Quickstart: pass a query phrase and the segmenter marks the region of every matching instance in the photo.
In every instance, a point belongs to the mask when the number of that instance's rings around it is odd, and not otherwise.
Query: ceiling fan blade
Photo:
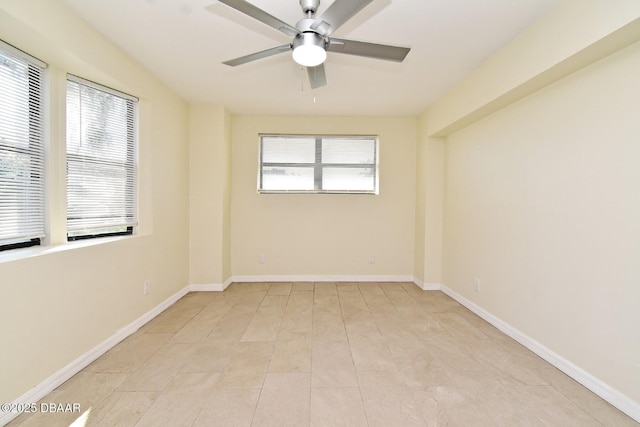
[[[410,48],[400,47],[342,39],[330,38],[326,51],[373,58],[398,62],[402,62],[410,50]]]
[[[373,0],[337,0],[313,23],[311,28],[325,36],[328,36],[336,30],[370,3]]]
[[[269,14],[261,9],[244,0],[218,0],[222,3],[245,14],[250,16],[259,21],[289,36],[294,36],[300,33],[300,31],[294,27]]]
[[[253,61],[271,56],[281,53],[286,52],[291,50],[291,46],[288,44],[284,45],[257,52],[244,56],[223,62],[225,64],[231,66],[236,66],[244,64]]]
[[[324,64],[319,65],[314,67],[307,67],[308,77],[309,75],[310,85],[311,89],[315,89],[319,87],[325,86],[327,84],[326,75],[325,71]]]

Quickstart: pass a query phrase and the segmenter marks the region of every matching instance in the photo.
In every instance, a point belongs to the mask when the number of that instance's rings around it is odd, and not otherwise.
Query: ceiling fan
[[[244,0],[219,0],[220,2],[249,16],[293,38],[291,43],[264,50],[223,62],[225,65],[236,66],[291,50],[294,61],[307,68],[311,88],[317,88],[327,84],[324,63],[328,52],[340,53],[398,62],[402,62],[410,50],[409,48],[356,41],[330,37],[331,34],[360,11],[373,0],[335,0],[322,16],[316,18],[315,14],[321,0],[300,0],[300,5],[306,17],[297,22],[296,26],[291,26],[250,3]]]

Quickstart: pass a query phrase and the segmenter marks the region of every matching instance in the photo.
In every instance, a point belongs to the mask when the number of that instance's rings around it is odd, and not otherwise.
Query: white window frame
[[[138,119],[138,98],[132,96],[74,75],[67,74],[67,102],[70,102],[70,87],[77,87],[80,91],[85,90],[97,91],[104,96],[110,96],[125,102],[127,111],[125,121],[117,125],[125,130],[126,149],[118,152],[126,157],[122,162],[97,156],[90,156],[85,153],[72,153],[70,146],[71,130],[69,125],[71,111],[67,108],[67,241],[133,234],[137,223],[137,211],[138,187],[137,183]],[[125,173],[125,187],[117,190],[122,192],[122,199],[114,208],[113,213],[101,208],[96,208],[95,190],[101,191],[106,194],[114,194],[109,191],[109,186],[99,181],[92,182],[91,174],[86,177],[80,173],[74,175],[70,173],[72,165],[76,167],[85,166]],[[94,193],[93,205],[89,204],[84,205],[83,197],[79,197],[72,189],[80,185],[86,189],[92,188]],[[79,110],[80,127],[86,125],[81,121],[87,118]],[[86,138],[84,131],[79,128],[77,138]],[[105,206],[111,202],[112,200],[105,199]],[[108,146],[107,150],[115,150],[113,146]],[[108,141],[100,140],[100,144]]]
[[[46,84],[46,72],[47,64],[0,40],[0,49],[6,59],[0,66],[6,67],[0,71],[7,78],[11,79],[11,73],[27,72],[26,87],[17,88],[26,91],[26,95],[3,87],[3,95],[17,103],[0,118],[0,251],[38,245],[42,244],[46,236],[45,225],[45,138],[46,116],[45,112]],[[21,135],[20,128],[28,127],[27,135]]]
[[[379,139],[377,135],[363,135],[325,134],[317,135],[285,134],[260,134],[258,181],[258,193],[263,194],[353,194],[378,195],[379,191]],[[289,162],[285,161],[269,162],[263,161],[264,143],[264,138],[288,139],[292,140],[299,139],[315,139],[315,158],[313,162]],[[322,141],[331,139],[338,140],[361,141],[374,141],[373,163],[335,163],[323,162],[322,155]],[[268,167],[299,168],[313,170],[314,189],[272,189],[264,188],[263,170]],[[373,169],[372,184],[368,190],[355,189],[329,189],[323,188],[323,176],[325,169],[332,169]]]

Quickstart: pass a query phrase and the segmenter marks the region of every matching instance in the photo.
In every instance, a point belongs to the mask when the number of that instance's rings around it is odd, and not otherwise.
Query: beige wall
[[[189,175],[190,179],[189,202],[190,254],[190,284],[222,285],[231,275],[230,266],[230,172],[231,166],[230,157],[231,151],[230,114],[222,107],[198,105],[190,107],[190,154]]]
[[[414,241],[416,146],[417,130],[415,118],[288,117],[235,116],[232,120],[233,147],[232,152],[232,270],[234,276],[267,276],[290,275],[321,276],[413,276]],[[259,133],[330,134],[378,134],[380,143],[380,195],[258,195],[257,188]],[[258,264],[259,254],[265,255],[265,264]],[[368,263],[369,256],[375,256],[375,264]]]
[[[415,228],[414,251],[414,270],[413,275],[417,280],[424,281],[425,259],[425,226],[426,204],[426,190],[427,170],[426,145],[422,140],[422,134],[418,131],[418,138],[416,146],[416,184],[415,207]]]
[[[439,286],[442,282],[442,242],[444,187],[444,163],[445,141],[440,138],[432,138],[428,136],[426,127],[428,120],[427,114],[422,114],[418,122],[418,140],[416,152],[417,169],[416,190],[416,225],[414,278],[426,285]]]
[[[445,136],[526,96],[567,75],[640,39],[640,2],[636,0],[563,0],[547,14],[524,31],[518,37],[498,51],[448,93],[430,106],[426,124],[430,136]]]
[[[631,398],[640,403],[639,293],[640,217],[638,150],[639,48],[637,44],[542,89],[547,84],[637,37],[639,3],[634,0],[569,0],[502,51],[419,118],[293,117],[230,116],[222,106],[188,106],[159,82],[53,0],[1,0],[0,38],[50,63],[51,108],[49,198],[52,247],[32,257],[0,256],[0,325],[4,327],[3,348],[12,350],[0,352],[0,401],[12,401],[188,284],[219,284],[233,276],[414,277],[426,283],[442,283]],[[101,244],[57,245],[64,240],[64,78],[67,71],[140,97],[140,235]],[[380,196],[257,195],[258,134],[263,133],[372,133],[380,135]],[[565,38],[551,56],[545,47],[559,38]],[[142,281],[152,280],[152,294],[143,297]],[[472,292],[474,277],[481,280],[480,293]],[[265,255],[265,264],[258,264],[258,254]]]
[[[444,281],[447,286],[635,401],[640,403],[640,341],[639,337],[640,313],[640,166],[639,121],[640,101],[640,44],[634,44],[448,137],[446,147],[445,230],[444,241]],[[473,278],[481,279],[480,293],[473,292]]]
[[[49,139],[50,169],[49,179],[52,245],[45,249],[29,249],[0,254],[0,324],[3,330],[0,358],[0,402],[11,401],[28,391],[150,310],[188,284],[188,110],[186,104],[135,63],[76,18],[57,2],[52,0],[4,1],[0,13],[0,38],[48,63],[52,98]],[[106,243],[90,242],[56,245],[64,240],[65,197],[64,192],[64,88],[66,71],[140,97],[140,234]],[[151,280],[151,295],[143,296],[144,280]]]

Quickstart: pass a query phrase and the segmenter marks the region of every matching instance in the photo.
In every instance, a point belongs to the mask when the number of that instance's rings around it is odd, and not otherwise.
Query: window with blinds
[[[68,76],[67,90],[67,235],[69,240],[126,234],[131,234],[137,224],[136,205],[136,155],[137,133],[136,129],[137,99],[127,95],[74,76]]]
[[[341,193],[378,194],[378,141],[376,136],[338,136],[260,135],[260,157],[258,191],[262,193],[281,193],[285,192],[304,193]]]
[[[0,250],[38,245],[45,236],[44,153],[44,76],[46,64],[0,41]]]

